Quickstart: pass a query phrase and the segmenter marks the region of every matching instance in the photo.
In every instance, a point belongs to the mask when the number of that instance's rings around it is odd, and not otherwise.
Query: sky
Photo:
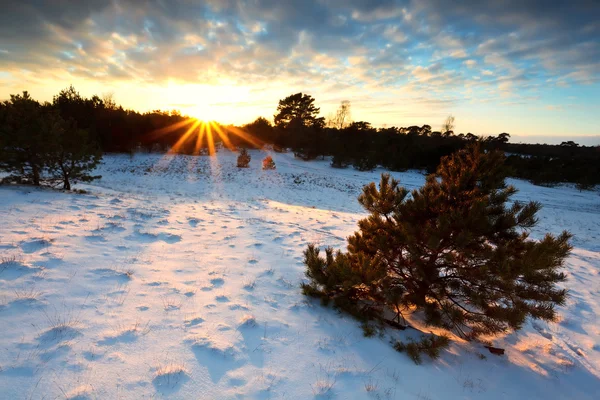
[[[570,136],[585,144],[600,144],[600,0],[498,0],[494,1],[396,0],[172,0],[2,0],[0,6],[0,100],[27,89],[33,97],[43,102],[71,84],[83,95],[112,93],[119,104],[138,111],[177,109],[190,116],[241,125],[263,115],[271,120],[279,100],[298,91],[313,95],[324,117],[331,115],[343,100],[350,100],[353,120],[370,122],[375,126],[404,126],[428,124],[439,130],[447,115],[455,115],[457,132],[487,135],[507,132],[523,141],[556,142]]]

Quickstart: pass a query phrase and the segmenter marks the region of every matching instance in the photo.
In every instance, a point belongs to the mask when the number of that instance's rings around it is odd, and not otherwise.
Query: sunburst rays
[[[207,154],[211,156],[217,154],[217,143],[221,143],[227,148],[234,151],[236,146],[232,142],[233,135],[256,148],[263,148],[264,142],[255,137],[244,129],[233,126],[224,127],[213,121],[204,121],[193,118],[189,118],[181,121],[155,131],[150,135],[155,138],[169,134],[173,134],[179,130],[185,130],[172,146],[168,152],[159,162],[160,164],[169,163],[172,159],[171,155],[180,153],[198,155]]]

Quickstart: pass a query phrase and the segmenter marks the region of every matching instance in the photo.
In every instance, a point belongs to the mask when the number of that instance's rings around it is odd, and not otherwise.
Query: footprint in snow
[[[532,325],[533,328],[542,336],[549,340],[551,340],[553,339],[553,335],[536,322],[533,322]]]
[[[215,287],[220,287],[224,284],[224,280],[221,278],[214,278],[210,280],[210,283]]]
[[[107,242],[107,240],[104,236],[100,235],[87,235],[89,236],[85,236],[85,239],[90,242]]]
[[[30,254],[47,248],[51,245],[51,240],[43,239],[34,239],[29,241],[21,243],[21,249],[22,249],[24,253]]]
[[[205,321],[204,320],[202,317],[196,316],[197,317],[192,317],[188,319],[186,319],[185,324],[186,327],[190,327],[195,326],[200,324]]]

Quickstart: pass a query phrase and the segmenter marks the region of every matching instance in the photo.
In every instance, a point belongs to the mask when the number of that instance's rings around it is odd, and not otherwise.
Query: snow
[[[581,192],[569,187],[546,188],[511,180],[518,189],[517,200],[537,200],[543,204],[538,227],[531,234],[536,238],[566,229],[574,233],[574,250],[567,262],[570,296],[558,323],[532,322],[519,332],[493,340],[495,346],[506,348],[505,356],[492,355],[481,344],[464,342],[456,338],[439,360],[418,365],[391,348],[389,338],[408,334],[391,330],[382,337],[365,338],[357,322],[302,296],[298,285],[305,276],[301,253],[311,241],[344,249],[346,237],[355,230],[357,221],[365,215],[356,199],[363,185],[379,179],[380,171],[368,172],[331,169],[326,161],[302,162],[287,154],[274,154],[276,171],[261,171],[262,151],[251,151],[250,169],[235,168],[236,155],[224,150],[215,157],[166,156],[147,154],[106,156],[98,171],[104,178],[89,185],[75,185],[89,194],[78,194],[16,186],[0,188],[0,396],[7,399],[138,399],[142,398],[271,399],[331,398],[336,399],[592,399],[600,392],[600,201],[599,192]],[[416,171],[392,174],[410,189],[423,185],[424,175]]]

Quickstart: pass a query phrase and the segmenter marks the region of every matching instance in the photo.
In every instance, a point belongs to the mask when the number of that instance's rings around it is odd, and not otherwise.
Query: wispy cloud
[[[285,1],[263,0],[147,1],[125,0],[68,0],[57,2],[6,0],[0,5],[0,70],[4,75],[0,97],[7,97],[8,92],[36,85],[45,95],[59,82],[65,85],[70,83],[94,90],[114,89],[118,98],[135,108],[168,106],[162,100],[162,88],[186,85],[237,86],[255,97],[216,103],[238,103],[238,118],[252,118],[250,111],[269,115],[273,111],[265,106],[296,90],[308,91],[320,100],[325,113],[342,97],[360,103],[364,110],[361,116],[378,124],[403,124],[407,113],[401,110],[409,105],[417,110],[425,102],[432,116],[436,117],[477,101],[487,103],[498,97],[498,107],[506,101],[557,95],[557,91],[587,86],[598,87],[600,76],[600,10],[595,0],[568,1],[508,0],[500,2],[463,1],[453,4],[440,0],[403,1],[397,0],[301,0]],[[185,104],[189,102],[172,101],[167,104]],[[438,99],[453,98],[449,104]],[[562,105],[554,97],[551,104]],[[421,110],[407,114],[422,115]]]

